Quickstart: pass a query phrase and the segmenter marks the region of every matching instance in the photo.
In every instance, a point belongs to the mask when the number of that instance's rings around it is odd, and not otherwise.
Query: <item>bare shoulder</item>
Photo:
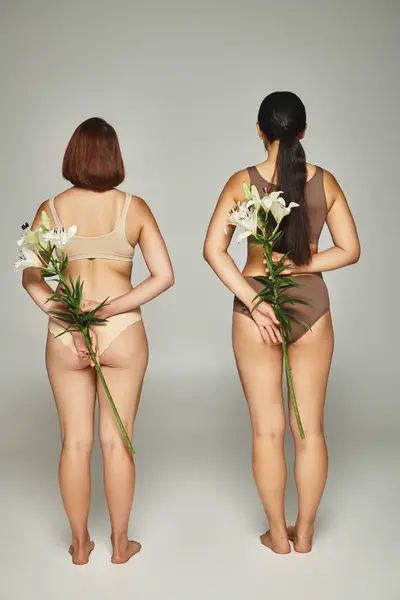
[[[128,211],[128,218],[129,220],[133,219],[137,222],[138,221],[142,222],[152,217],[152,213],[150,208],[146,201],[142,198],[135,195],[131,195],[131,199],[130,204]]]
[[[235,172],[227,181],[221,193],[221,197],[225,197],[228,196],[236,201],[243,201],[243,183],[250,184],[250,179],[249,174],[247,169],[242,169],[242,170]]]
[[[32,229],[36,229],[39,226],[42,212],[45,211],[48,216],[50,220],[51,226],[54,227],[53,219],[50,208],[49,203],[49,198],[41,203],[37,210],[34,218],[32,224]]]
[[[243,182],[250,183],[250,179],[249,175],[248,170],[247,168],[236,172],[229,178],[226,185],[231,185],[229,186],[235,187],[240,186],[241,189]]]
[[[324,188],[326,196],[328,212],[334,203],[338,198],[345,198],[342,190],[336,178],[329,170],[323,169],[323,178]]]
[[[134,246],[139,242],[143,234],[145,233],[158,231],[158,225],[148,204],[143,198],[135,195],[131,195],[130,205],[129,205],[126,224],[126,233],[128,241]]]

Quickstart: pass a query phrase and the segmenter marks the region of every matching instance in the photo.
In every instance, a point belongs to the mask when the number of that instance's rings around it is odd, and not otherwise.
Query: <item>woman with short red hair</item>
[[[148,346],[140,306],[156,297],[173,285],[174,279],[172,267],[165,244],[152,213],[144,200],[116,189],[125,178],[124,165],[116,132],[112,126],[100,118],[91,118],[81,124],[74,133],[68,145],[63,162],[63,175],[73,186],[43,203],[37,212],[32,228],[37,229],[43,209],[50,215],[52,227],[78,226],[78,233],[69,243],[66,249],[69,261],[67,275],[76,280],[79,274],[84,283],[83,310],[89,310],[108,297],[109,301],[96,316],[107,319],[107,324],[91,332],[103,372],[127,432],[131,437],[148,359]],[[90,460],[94,435],[94,410],[96,393],[99,400],[99,435],[104,461],[104,481],[111,523],[112,563],[124,563],[141,549],[138,542],[128,540],[127,532],[135,481],[134,463],[127,449],[102,386],[97,379],[82,333],[70,332],[57,337],[65,328],[50,317],[46,353],[46,365],[60,420],[62,444],[59,472],[60,489],[72,532],[70,551],[74,564],[85,564],[94,546],[87,529],[90,498]],[[39,268],[27,268],[23,275],[23,286],[38,306],[46,313],[55,308],[47,299],[52,293]],[[135,246],[139,245],[150,273],[149,277],[133,289],[131,282],[132,260]]]

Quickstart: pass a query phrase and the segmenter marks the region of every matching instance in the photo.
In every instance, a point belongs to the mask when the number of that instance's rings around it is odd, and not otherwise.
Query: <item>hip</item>
[[[134,310],[109,317],[106,324],[93,326],[93,330],[96,334],[98,343],[99,354],[101,355],[118,336],[122,332],[132,325],[142,321],[142,315],[140,307]],[[65,331],[66,326],[62,323],[51,317],[48,319],[48,330],[50,334],[61,341],[62,343],[76,353],[75,345],[71,334]]]
[[[297,285],[293,287],[284,288],[284,293],[287,298],[283,305],[291,323],[292,335],[292,342],[296,341],[309,330],[300,323],[305,322],[310,329],[325,313],[330,312],[330,302],[328,290],[321,273],[317,274],[312,274],[292,276]],[[251,318],[251,314],[248,309],[240,299],[235,296],[233,303],[233,311],[244,315]],[[252,286],[255,292],[255,296],[264,288],[264,284],[253,277],[255,276],[245,276],[246,281]],[[291,298],[301,300],[301,303],[290,303]]]

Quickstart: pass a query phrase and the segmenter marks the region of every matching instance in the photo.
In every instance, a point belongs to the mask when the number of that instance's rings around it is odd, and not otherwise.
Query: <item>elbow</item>
[[[355,264],[360,260],[361,252],[360,246],[359,245],[351,251],[349,258],[349,265],[351,265]]]
[[[210,247],[207,243],[205,243],[203,249],[203,257],[206,262],[211,266],[213,262],[213,259],[214,253]]]
[[[27,290],[28,292],[29,285],[30,287],[30,282],[28,276],[27,277],[26,271],[24,271],[22,277],[22,286],[26,292]]]
[[[171,288],[175,283],[175,277],[173,272],[171,272],[167,279],[167,289]]]
[[[175,278],[172,269],[169,273],[162,278],[162,287],[163,291],[165,291],[171,288],[175,283]]]

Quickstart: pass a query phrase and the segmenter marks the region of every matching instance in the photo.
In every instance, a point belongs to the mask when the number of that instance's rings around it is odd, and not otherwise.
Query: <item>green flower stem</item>
[[[93,349],[87,327],[81,329],[85,339],[87,345],[96,370],[98,374],[103,386],[113,411],[117,421],[119,428],[128,448],[131,455],[133,457],[135,453],[130,440],[112,397],[98,361]]]
[[[91,357],[113,411],[118,424],[119,428],[127,446],[129,452],[133,458],[135,453],[130,440],[113,399],[92,346],[90,338],[88,324],[81,322],[79,318],[82,314],[79,308],[81,302],[74,303],[74,292],[70,288],[63,274],[64,269],[60,265],[59,260],[53,256],[53,249],[40,248],[45,257],[52,266],[54,270],[54,277],[58,278],[58,284],[64,285],[64,290],[60,293],[65,299],[64,303],[71,312],[76,322],[70,328],[81,332],[84,337]],[[79,287],[79,279],[75,286]],[[63,264],[64,253],[61,258]],[[69,332],[69,327],[64,329]],[[58,320],[63,321],[62,317]]]
[[[282,339],[282,346],[285,366],[285,370],[289,389],[291,399],[301,439],[305,439],[305,436],[299,412],[296,398],[291,373],[291,369],[288,355],[286,333],[280,318],[280,332]],[[264,237],[263,244],[265,258],[273,286],[273,299],[272,307],[274,308],[279,305],[278,285],[276,285],[275,266],[272,259],[273,242],[272,245],[268,239]]]

